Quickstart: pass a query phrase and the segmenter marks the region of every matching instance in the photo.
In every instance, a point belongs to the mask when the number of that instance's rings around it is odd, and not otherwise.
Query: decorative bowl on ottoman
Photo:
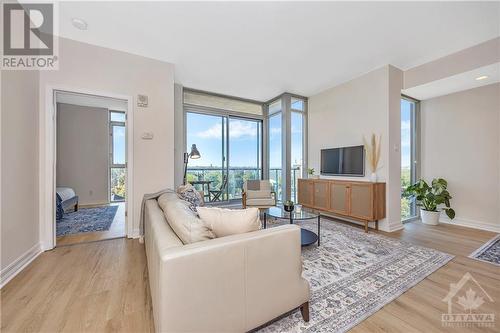
[[[294,205],[293,201],[287,200],[286,202],[285,200],[284,206],[284,210],[288,212],[292,212],[294,209]]]

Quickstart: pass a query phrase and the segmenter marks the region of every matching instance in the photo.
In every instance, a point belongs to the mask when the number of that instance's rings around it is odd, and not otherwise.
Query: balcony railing
[[[254,179],[260,179],[262,170],[261,168],[242,167],[230,167],[228,171],[228,185],[225,193],[223,197],[223,200],[240,199],[244,181]],[[210,186],[210,190],[220,189],[222,182],[222,177],[224,169],[220,167],[189,167],[187,170],[187,180],[189,181],[206,180],[211,181]],[[279,201],[281,201],[281,168],[271,168],[269,178]],[[292,200],[296,201],[296,186],[297,180],[300,176],[300,168],[295,166],[292,170],[292,194]],[[200,190],[202,190],[201,185],[194,185]],[[207,191],[207,188],[202,189]]]

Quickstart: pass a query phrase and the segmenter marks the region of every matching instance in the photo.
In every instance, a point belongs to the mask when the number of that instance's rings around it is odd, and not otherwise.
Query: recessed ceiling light
[[[489,77],[487,76],[479,76],[481,77],[476,77],[478,78],[474,79],[478,81],[486,79]]]
[[[87,30],[88,26],[87,22],[84,20],[80,18],[72,18],[71,21],[73,26],[78,29],[81,30]]]

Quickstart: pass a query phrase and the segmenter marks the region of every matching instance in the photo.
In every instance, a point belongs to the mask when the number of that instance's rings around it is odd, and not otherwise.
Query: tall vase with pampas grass
[[[381,136],[377,136],[372,133],[370,142],[367,141],[365,137],[363,137],[364,145],[366,152],[368,163],[371,173],[371,181],[376,183],[378,179],[377,174],[378,167],[380,159],[381,151]]]

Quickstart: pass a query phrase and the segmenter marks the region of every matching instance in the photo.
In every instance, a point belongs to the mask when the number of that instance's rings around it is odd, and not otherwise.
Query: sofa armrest
[[[159,318],[156,322],[158,331],[171,332],[193,332],[197,331],[226,332],[242,332],[251,330],[301,305],[309,300],[309,283],[301,277],[302,269],[300,235],[300,228],[294,225],[287,225],[244,234],[230,236],[169,249],[161,256],[160,273],[160,301]]]

